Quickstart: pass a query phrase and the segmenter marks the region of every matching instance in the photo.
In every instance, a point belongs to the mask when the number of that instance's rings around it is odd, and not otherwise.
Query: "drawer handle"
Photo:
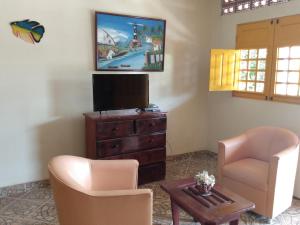
[[[151,123],[149,123],[149,127],[152,127],[156,124],[153,122]]]
[[[114,127],[112,130],[112,132],[115,132],[119,130],[119,128],[118,127]]]

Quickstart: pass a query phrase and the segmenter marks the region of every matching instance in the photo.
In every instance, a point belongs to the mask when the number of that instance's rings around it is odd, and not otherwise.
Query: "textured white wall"
[[[300,105],[275,102],[253,100],[242,98],[231,97],[231,93],[225,92],[211,92],[209,95],[209,150],[217,151],[217,140],[231,137],[240,133],[247,129],[258,126],[269,125],[277,126],[287,128],[300,135]],[[235,48],[236,25],[242,23],[267,19],[289,15],[300,14],[300,0],[295,0],[285,4],[269,7],[259,9],[248,12],[238,13],[234,15],[220,16],[220,0],[214,0],[212,10],[212,19],[214,28],[212,32],[212,48]],[[298,168],[299,168],[298,177],[296,183],[296,190],[295,194],[300,197],[300,160]]]
[[[162,18],[167,20],[165,72],[151,74],[150,81],[150,101],[159,105],[168,112],[168,154],[176,154],[194,151],[201,149],[207,149],[207,101],[208,63],[210,23],[208,23],[210,1],[206,0],[110,0],[63,0],[28,0],[24,1],[14,0],[1,0],[0,33],[0,181],[0,187],[25,182],[47,178],[47,162],[53,155],[66,154],[83,155],[85,147],[84,142],[84,123],[82,112],[92,111],[92,96],[91,75],[94,69],[94,10]],[[11,33],[10,22],[29,18],[38,21],[45,26],[46,32],[40,44],[34,46],[26,43],[14,37]]]

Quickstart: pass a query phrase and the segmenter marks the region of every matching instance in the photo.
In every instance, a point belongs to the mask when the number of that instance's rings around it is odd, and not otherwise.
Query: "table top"
[[[196,184],[193,178],[189,178],[180,180],[172,181],[166,181],[161,183],[161,188],[169,194],[171,199],[173,202],[192,216],[197,219],[201,222],[208,223],[214,223],[218,224],[227,222],[234,218],[238,218],[241,213],[255,208],[255,204],[247,200],[225,188],[217,184],[214,187],[211,191],[212,194],[208,196],[202,196],[196,186]]]

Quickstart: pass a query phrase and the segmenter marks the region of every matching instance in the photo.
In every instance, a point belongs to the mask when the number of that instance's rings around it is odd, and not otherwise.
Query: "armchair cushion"
[[[231,179],[261,190],[263,191],[267,191],[268,189],[268,183],[269,163],[263,161],[250,158],[244,158],[246,159],[239,160],[235,162],[228,164],[224,166],[222,172],[225,177],[231,178]]]

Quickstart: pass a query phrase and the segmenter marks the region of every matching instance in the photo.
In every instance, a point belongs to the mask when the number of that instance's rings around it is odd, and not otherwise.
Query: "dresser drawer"
[[[120,154],[132,152],[139,151],[146,149],[150,149],[154,148],[165,147],[166,139],[165,133],[161,133],[163,134],[156,134],[139,136],[135,136],[129,137],[110,140],[108,140],[98,141],[96,145],[97,151],[97,156],[101,158],[109,156],[114,156]]]
[[[165,147],[166,141],[166,134],[164,133],[158,133],[160,134],[142,135],[138,137],[139,141],[138,146],[139,149],[148,149],[161,147]]]
[[[157,163],[139,167],[138,176],[138,181],[139,185],[154,181],[161,180],[163,180],[165,177],[166,166],[165,162],[159,162],[161,163]]]
[[[138,160],[140,165],[145,165],[153,163],[161,162],[166,160],[166,152],[165,148],[161,148],[159,149],[147,150],[145,151],[132,153],[126,154],[116,155],[118,156],[105,157],[104,159],[110,160],[119,159],[134,159]]]
[[[107,122],[97,122],[96,126],[97,138],[101,140],[102,139],[106,139],[110,138],[110,139],[119,137],[128,136],[134,134],[134,125],[133,121],[129,121]]]
[[[167,123],[166,117],[162,117],[163,118],[140,119],[136,120],[136,130],[137,134],[145,134],[164,131],[166,130],[166,121]]]

